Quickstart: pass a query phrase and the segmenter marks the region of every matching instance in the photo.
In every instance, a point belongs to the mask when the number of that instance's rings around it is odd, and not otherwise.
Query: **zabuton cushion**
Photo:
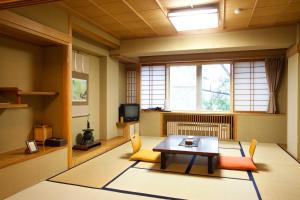
[[[140,161],[149,162],[157,163],[160,162],[160,152],[155,152],[151,150],[142,150],[138,151],[139,152],[133,154],[130,158],[130,160]]]
[[[257,169],[252,159],[248,157],[240,157],[224,156],[220,156],[219,159],[219,168],[223,169],[234,170],[241,170],[245,171],[250,170],[252,171]]]

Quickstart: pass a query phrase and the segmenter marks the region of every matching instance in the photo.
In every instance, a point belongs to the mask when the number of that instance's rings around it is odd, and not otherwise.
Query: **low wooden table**
[[[166,164],[167,154],[180,154],[195,155],[204,156],[208,157],[208,173],[213,173],[213,159],[214,157],[219,155],[219,148],[218,138],[216,137],[200,136],[192,136],[195,138],[199,138],[199,142],[197,147],[181,146],[179,145],[185,137],[186,139],[187,137],[188,136],[176,135],[170,135],[163,141],[154,148],[153,147],[153,151],[160,152],[161,152],[161,169],[165,169],[166,168]]]

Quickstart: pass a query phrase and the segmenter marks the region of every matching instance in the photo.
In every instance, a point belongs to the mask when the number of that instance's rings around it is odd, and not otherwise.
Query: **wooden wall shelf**
[[[50,91],[25,91],[18,89],[20,88],[14,87],[0,87],[0,93],[9,93],[17,95],[24,95],[22,96],[29,95],[35,95],[39,96],[37,95],[44,96],[42,95],[47,96],[53,96],[58,95],[58,92]]]
[[[56,92],[48,92],[32,91],[19,91],[18,94],[21,95],[26,96],[24,95],[29,95],[44,96],[54,96],[59,94]]]
[[[25,154],[25,148],[22,148],[0,154],[0,169],[4,168],[8,166],[26,161],[32,159],[39,157],[44,155],[61,149],[66,148],[66,146],[60,147],[55,147],[39,146],[39,152],[31,154]]]
[[[6,109],[21,108],[25,108],[29,106],[26,104],[18,104],[4,103],[0,103],[0,109]]]
[[[27,107],[27,104],[22,104],[21,101],[21,96],[55,96],[59,94],[58,92],[50,91],[23,91],[16,87],[0,87],[0,94],[9,94],[16,95],[16,102],[15,104],[5,103],[1,103],[3,107],[2,108],[22,108]],[[1,108],[1,104],[0,107]]]
[[[134,121],[130,122],[117,122],[116,124],[118,128],[124,128],[128,125],[130,125],[135,124],[140,122],[138,121]]]

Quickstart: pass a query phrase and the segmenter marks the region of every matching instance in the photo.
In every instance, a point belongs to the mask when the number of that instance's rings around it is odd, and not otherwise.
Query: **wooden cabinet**
[[[68,169],[72,158],[72,153],[70,140],[71,136],[71,59],[72,41],[70,20],[67,26],[69,32],[66,33],[40,23],[31,19],[7,10],[0,10],[0,25],[1,29],[0,46],[0,116],[0,178],[1,185],[0,194],[0,199],[2,199]],[[25,140],[32,138],[33,134],[33,126],[40,123],[52,125],[53,129],[53,136],[63,138],[68,140],[68,146],[62,147],[41,147],[39,152],[32,154],[25,154]],[[14,109],[26,108],[21,110]]]
[[[24,149],[16,150],[9,153],[4,154],[0,154],[0,183],[1,181],[0,199],[3,199],[26,188],[45,180],[65,170],[68,168],[67,161],[67,147],[59,147],[55,148],[51,147],[48,147],[35,154],[23,154]]]
[[[135,134],[138,134],[139,132],[139,121],[135,121],[133,122],[126,122],[120,123],[122,122],[117,122],[116,124],[118,128],[122,129],[123,133],[123,137],[128,138],[126,139],[130,139],[130,135],[131,136]]]
[[[0,10],[1,43],[1,59],[0,72],[1,76],[0,87],[0,115],[1,119],[0,124],[1,131],[0,136],[1,146],[0,151],[1,163],[10,163],[13,159],[20,164],[27,161],[32,156],[36,156],[40,159],[48,155],[46,152],[54,150],[51,148],[32,155],[24,155],[24,149],[19,149],[25,146],[24,141],[33,137],[32,127],[36,124],[50,124],[53,128],[53,136],[63,138],[68,140],[68,148],[64,148],[68,156],[65,161],[71,163],[72,153],[70,140],[71,136],[71,71],[71,44],[72,40],[71,31],[71,25],[69,20],[67,33],[58,30],[40,23],[31,19],[7,10]],[[19,111],[9,110],[14,109],[26,108]],[[24,168],[24,173],[29,172]],[[5,168],[13,168],[14,165]],[[17,124],[15,127],[10,124]],[[13,151],[14,156],[10,156]]]

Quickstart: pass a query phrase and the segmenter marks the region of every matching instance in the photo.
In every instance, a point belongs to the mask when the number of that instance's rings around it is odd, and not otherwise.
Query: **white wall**
[[[109,139],[115,137],[119,135],[118,130],[116,124],[117,121],[118,123],[118,118],[119,98],[119,62],[116,60],[108,57],[107,62],[107,139]]]
[[[237,140],[244,141],[251,141],[251,139],[255,139],[259,142],[286,144],[287,140],[287,118],[285,114],[278,114],[274,115],[266,114],[238,114],[237,117]]]
[[[297,53],[288,59],[288,96],[287,111],[288,115],[287,128],[287,146],[288,150],[293,156],[297,157],[298,155],[298,149],[299,123],[298,125],[299,117],[299,111],[298,113],[299,105],[299,97],[298,99],[299,93],[299,54]]]
[[[277,143],[286,144],[286,123],[287,119],[285,114],[272,115],[268,114],[237,114],[237,139],[243,141],[249,141],[254,138],[261,142],[273,143]],[[160,112],[150,111],[141,111],[140,122],[140,134],[147,136],[160,136]]]
[[[0,38],[0,87],[18,87],[23,90],[32,91],[36,91],[41,90],[42,82],[40,74],[43,72],[43,48],[6,37],[2,36]],[[40,123],[42,119],[41,114],[41,102],[36,97],[32,98],[26,98],[22,97],[23,103],[30,103],[30,107],[23,109],[0,109],[0,153],[20,148],[25,147],[25,141],[32,137],[32,128],[35,123]],[[15,98],[4,96],[0,95],[0,102],[14,102]]]
[[[89,61],[89,106],[88,104],[89,111],[89,115],[90,113],[89,119],[91,127],[92,128],[94,129],[94,138],[95,140],[100,138],[100,111],[101,113],[100,104],[100,93],[102,92],[100,88],[100,58],[96,56],[88,55],[87,56],[87,57]],[[87,119],[88,119],[87,115],[82,117],[78,117],[72,118],[72,126],[73,140],[73,144],[76,144],[76,137],[78,133],[82,133],[82,129],[86,128],[87,124]],[[75,106],[78,107],[80,106]]]
[[[125,98],[125,92],[119,93],[127,88],[124,82],[125,75],[124,65],[119,64],[118,60],[114,59],[109,56],[109,52],[105,49],[90,42],[85,41],[83,38],[73,37],[73,46],[76,48],[86,52],[100,57],[100,71],[99,84],[100,82],[99,90],[101,90],[100,95],[100,118],[98,123],[100,124],[100,139],[108,139],[121,135],[117,128],[116,123],[118,120],[118,110],[119,104],[123,102]]]
[[[141,111],[140,116],[140,134],[144,136],[160,136],[160,112],[150,111]]]

